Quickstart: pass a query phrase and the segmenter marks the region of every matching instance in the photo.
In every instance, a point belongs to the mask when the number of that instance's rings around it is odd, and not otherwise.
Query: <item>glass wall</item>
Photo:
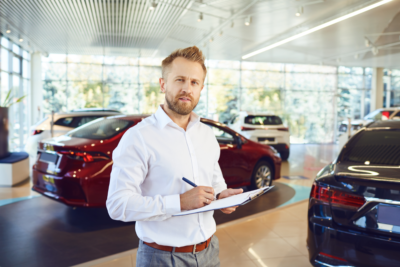
[[[0,63],[0,84],[1,88],[0,93],[0,102],[2,107],[8,92],[14,100],[22,96],[26,96],[22,102],[12,105],[9,109],[9,133],[10,151],[16,151],[23,150],[23,148],[28,136],[28,106],[30,79],[30,54],[19,46],[3,36],[1,37],[0,56],[1,65]]]
[[[342,122],[347,123],[347,118],[351,118],[353,120],[362,119],[366,115],[371,112],[370,107],[371,88],[372,78],[372,68],[350,67],[344,67],[342,66],[338,68],[338,88],[337,95],[338,119],[337,123],[341,124]]]
[[[384,69],[384,107],[400,107],[400,70],[396,69]]]
[[[349,116],[358,119],[369,112],[369,100],[371,84],[371,69],[289,64],[209,60],[206,63],[208,73],[199,103],[195,110],[199,115],[223,122],[227,122],[241,110],[272,113],[280,116],[290,129],[292,143],[326,143],[333,142],[335,138],[335,129],[341,120]],[[87,107],[114,108],[128,114],[137,113],[154,113],[164,97],[159,88],[158,80],[161,75],[161,58],[142,58],[53,54],[42,59],[44,94],[44,112],[49,114],[53,110],[57,112]]]

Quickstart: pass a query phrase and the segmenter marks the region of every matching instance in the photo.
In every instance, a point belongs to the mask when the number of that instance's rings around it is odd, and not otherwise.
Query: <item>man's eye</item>
[[[197,85],[199,83],[197,82],[192,82],[192,83]]]

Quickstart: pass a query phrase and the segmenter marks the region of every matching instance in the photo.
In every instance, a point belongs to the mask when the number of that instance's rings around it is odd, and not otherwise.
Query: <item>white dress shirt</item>
[[[198,185],[213,187],[216,195],[227,188],[218,162],[220,154],[220,149],[212,129],[208,126],[200,122],[200,117],[193,112],[190,116],[190,121],[186,131],[173,122],[160,106],[155,114],[143,120],[124,134],[117,147],[113,152],[113,163],[107,200],[106,204],[110,217],[116,220],[127,221],[136,221],[136,231],[139,238],[146,242],[153,242],[162,245],[178,247],[200,243],[206,240],[216,232],[216,225],[212,211],[184,216],[171,217],[172,215],[181,211],[179,195],[194,188],[183,181],[182,176]]]

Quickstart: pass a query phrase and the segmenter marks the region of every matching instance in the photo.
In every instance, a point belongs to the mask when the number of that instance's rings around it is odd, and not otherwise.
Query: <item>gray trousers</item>
[[[168,252],[156,249],[144,244],[142,240],[140,240],[137,256],[136,266],[139,267],[167,266],[176,267],[190,266],[197,267],[220,267],[219,254],[219,242],[217,237],[213,236],[210,243],[208,247],[202,251],[196,253]]]

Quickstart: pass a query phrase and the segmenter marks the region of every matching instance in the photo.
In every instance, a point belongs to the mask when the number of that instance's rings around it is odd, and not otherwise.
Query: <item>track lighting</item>
[[[203,13],[200,13],[198,18],[198,22],[201,22],[203,19]]]
[[[371,45],[369,39],[365,38],[365,46],[368,47]]]
[[[23,39],[21,35],[19,35],[19,42],[23,42]]]
[[[394,0],[383,0],[373,4],[357,10],[350,13],[337,18],[314,27],[310,29],[304,31],[293,35],[289,37],[276,42],[271,44],[267,46],[242,56],[242,59],[247,59],[254,56],[282,45],[320,30],[335,24],[345,20],[363,13],[373,9],[390,2]]]
[[[158,3],[154,1],[152,1],[149,7],[149,10],[152,11],[157,7]]]
[[[294,14],[298,17],[302,15],[304,10],[303,7],[304,6],[300,6],[297,8],[297,12]]]
[[[373,46],[371,50],[373,54],[375,56],[379,53],[379,49],[374,46],[374,48]]]
[[[6,25],[6,32],[7,34],[11,33],[11,28],[10,30],[9,25]]]
[[[244,24],[247,26],[249,26],[250,25],[252,21],[252,17],[250,16],[248,16],[245,20]]]

